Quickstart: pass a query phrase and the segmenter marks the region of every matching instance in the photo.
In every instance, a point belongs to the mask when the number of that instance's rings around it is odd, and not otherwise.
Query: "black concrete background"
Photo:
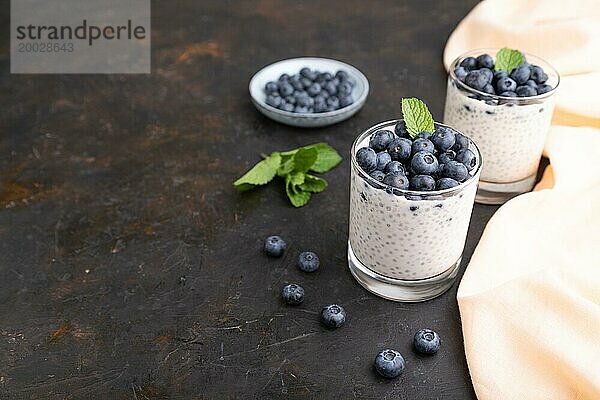
[[[354,137],[369,125],[398,116],[401,96],[418,96],[425,100],[438,120],[442,117],[446,81],[440,58],[448,35],[476,2],[472,0],[434,1],[205,1],[152,2],[152,75],[9,75],[9,1],[2,0],[0,76],[0,399],[125,399],[318,398],[475,399],[463,351],[461,329],[454,288],[437,299],[420,304],[397,304],[370,295],[353,280],[346,265],[349,169],[347,153]],[[306,55],[333,57],[355,65],[369,77],[372,91],[363,110],[350,120],[331,127],[308,130],[287,127],[266,119],[251,106],[246,86],[254,71],[278,59]],[[325,175],[331,186],[302,209],[291,208],[279,183],[241,195],[230,184],[260,158],[258,154],[322,141],[328,142],[346,157],[339,167]],[[377,378],[370,368],[375,355],[383,347],[396,348],[406,356],[407,368],[401,379],[388,381]],[[420,358],[409,349],[412,335],[421,327],[434,327],[443,338],[443,349],[434,357]],[[346,325],[333,333],[319,326],[317,312],[323,305],[335,302],[344,306],[349,314]],[[461,273],[495,207],[475,205]],[[306,288],[306,302],[296,309],[283,306],[279,292],[286,282],[298,282]],[[293,265],[298,252],[312,248],[321,256],[322,268],[313,275],[301,274]],[[290,245],[283,259],[269,259],[259,251],[264,237],[279,233]]]

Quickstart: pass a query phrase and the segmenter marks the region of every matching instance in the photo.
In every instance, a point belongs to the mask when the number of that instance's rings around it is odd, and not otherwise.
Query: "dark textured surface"
[[[348,159],[326,176],[331,186],[302,209],[292,209],[278,184],[248,194],[237,194],[230,183],[258,159],[258,154],[326,140],[346,156],[354,136],[376,122],[398,117],[401,96],[418,96],[426,100],[437,119],[441,119],[446,85],[440,58],[447,36],[476,1],[340,1],[336,2],[216,1],[154,2],[152,26],[153,72],[150,76],[98,75],[48,76],[9,76],[8,28],[2,29],[0,72],[0,399],[337,398],[474,399],[464,355],[455,288],[435,300],[420,304],[397,304],[377,298],[361,288],[350,276],[346,263],[349,170]],[[246,85],[253,72],[274,60],[301,55],[331,56],[355,65],[369,77],[373,89],[365,107],[355,118],[332,127],[312,130],[293,129],[268,120],[251,107]],[[384,381],[375,376],[370,367],[378,350],[388,346],[402,351],[408,366],[400,380]],[[410,350],[411,335],[421,327],[434,327],[443,338],[443,348],[435,357],[421,358]],[[336,332],[327,331],[318,324],[317,310],[333,301],[342,304],[348,312],[347,324]],[[496,208],[476,205],[462,266],[467,262],[486,223]],[[262,239],[271,234],[281,234],[290,246],[284,259],[270,260],[260,252]],[[294,281],[304,286],[308,299],[298,308],[285,307],[279,299],[283,284]],[[317,250],[323,266],[314,276],[300,273],[292,264],[299,251]],[[4,28],[9,26],[8,0],[3,0],[0,19]]]

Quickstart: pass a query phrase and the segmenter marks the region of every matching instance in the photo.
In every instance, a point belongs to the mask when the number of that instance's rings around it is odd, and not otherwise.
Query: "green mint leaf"
[[[308,174],[304,175],[304,182],[300,185],[300,189],[307,192],[318,193],[324,191],[328,185],[324,179]]]
[[[317,159],[318,153],[316,149],[312,147],[305,147],[300,149],[293,155],[293,171],[303,173],[308,171],[313,165]]]
[[[495,68],[496,71],[503,70],[509,73],[515,68],[519,65],[524,63],[525,59],[523,54],[519,50],[510,49],[505,47],[500,50],[496,55]]]
[[[289,182],[293,189],[297,191],[296,187],[301,185],[305,182],[306,174],[302,172],[295,172],[286,176],[286,182]]]
[[[277,175],[282,178],[284,178],[294,170],[294,160],[293,156],[284,156],[283,155],[281,164],[277,170]]]
[[[342,158],[337,151],[326,143],[319,143],[311,146],[318,151],[317,158],[310,170],[318,173],[322,173],[326,172],[330,170],[336,166],[341,162]]]
[[[258,163],[244,175],[234,182],[235,187],[240,190],[247,190],[259,185],[263,185],[271,181],[276,174],[281,162],[281,156],[279,152],[274,152],[268,157]]]
[[[290,201],[294,207],[301,207],[307,204],[311,197],[311,193],[306,191],[298,190],[295,186],[293,182],[299,174],[295,173],[286,176],[286,192],[288,197]],[[302,176],[305,174],[301,174]]]
[[[413,139],[420,133],[425,131],[432,133],[434,132],[434,122],[432,116],[424,102],[416,98],[402,98],[402,113],[408,133]]]

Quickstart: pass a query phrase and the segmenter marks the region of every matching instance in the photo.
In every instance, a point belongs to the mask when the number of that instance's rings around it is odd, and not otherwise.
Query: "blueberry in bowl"
[[[363,106],[369,91],[368,79],[356,68],[340,61],[325,58],[303,57],[284,60],[268,65],[256,73],[252,78],[249,85],[252,102],[259,111],[268,117],[282,123],[294,126],[305,127],[314,127],[325,126],[339,122],[351,117]]]

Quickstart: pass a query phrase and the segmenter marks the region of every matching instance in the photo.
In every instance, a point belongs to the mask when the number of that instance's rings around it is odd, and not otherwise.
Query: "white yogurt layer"
[[[486,182],[503,183],[515,182],[529,177],[537,172],[538,167],[547,133],[550,125],[554,107],[554,96],[550,96],[538,104],[518,105],[490,105],[483,101],[468,97],[465,93],[457,88],[450,78],[448,84],[444,115],[444,123],[469,136],[478,146],[485,161],[481,174],[481,180]]]
[[[464,184],[464,188],[453,195],[430,200],[410,200],[403,196],[389,193],[382,189],[374,188],[361,177],[353,165],[351,176],[349,240],[352,250],[361,263],[378,274],[395,279],[412,280],[428,278],[442,273],[450,268],[461,256],[464,246],[477,188],[476,181]],[[368,144],[368,138],[358,148]]]

